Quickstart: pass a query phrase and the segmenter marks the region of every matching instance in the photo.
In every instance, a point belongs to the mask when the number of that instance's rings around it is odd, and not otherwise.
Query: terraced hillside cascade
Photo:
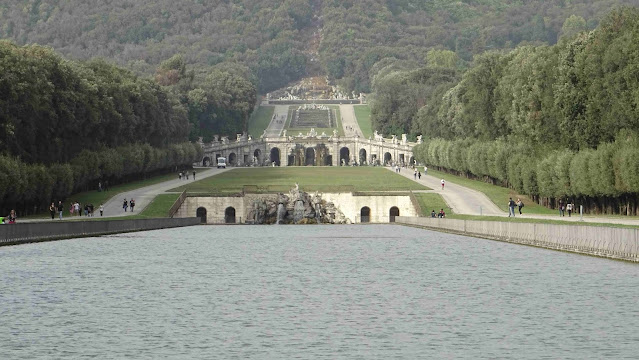
[[[335,124],[335,110],[322,105],[304,105],[293,111],[293,117],[291,121],[291,127],[296,128],[332,128]]]

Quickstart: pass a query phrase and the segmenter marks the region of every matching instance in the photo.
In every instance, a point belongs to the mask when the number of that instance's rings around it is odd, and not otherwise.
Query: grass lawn
[[[264,132],[264,131],[268,126],[272,118],[275,108],[272,106],[259,106],[251,115],[248,126],[248,131],[250,135],[254,138],[259,138]]]
[[[373,136],[372,124],[371,119],[371,111],[369,105],[354,105],[354,113],[360,128],[365,138],[368,138]]]
[[[429,217],[433,209],[437,214],[443,208],[447,216],[452,215],[453,213],[452,209],[449,207],[440,194],[432,193],[416,193],[414,194],[417,199],[421,209],[421,213],[420,216]]]
[[[78,193],[71,195],[63,202],[65,205],[65,209],[68,209],[70,201],[77,201],[81,204],[93,204],[96,212],[99,206],[118,194],[166,181],[175,179],[177,175],[173,173],[170,174],[157,176],[147,179],[109,187],[109,191],[105,192],[99,192],[96,190]],[[42,213],[25,217],[26,219],[50,218],[48,210]]]
[[[301,190],[309,192],[314,191],[328,192],[339,191],[393,191],[426,190],[429,189],[411,180],[380,167],[266,167],[260,168],[236,169],[179,187],[170,191],[180,192],[186,189],[189,193],[237,193],[242,191],[245,186],[250,186],[252,191],[263,192],[288,192],[297,182]]]
[[[502,210],[508,212],[507,202],[511,196],[516,201],[519,197],[525,205],[521,212],[533,214],[542,214],[547,215],[556,213],[556,211],[551,209],[546,208],[537,204],[525,195],[518,194],[513,190],[499,186],[489,184],[481,181],[473,180],[437,171],[429,168],[427,174],[441,179],[442,178],[446,181],[460,185],[482,192]],[[423,166],[421,170],[423,174]]]

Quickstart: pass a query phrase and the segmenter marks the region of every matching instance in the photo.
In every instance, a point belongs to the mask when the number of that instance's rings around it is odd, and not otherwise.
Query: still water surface
[[[639,357],[639,265],[392,225],[357,226],[200,226],[0,248],[0,350],[2,359],[65,358],[93,357],[110,358],[334,359],[501,358],[536,359],[618,359]]]

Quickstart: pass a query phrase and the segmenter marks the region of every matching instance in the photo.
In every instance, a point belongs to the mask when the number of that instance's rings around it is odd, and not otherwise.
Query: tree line
[[[639,191],[639,145],[638,137],[639,113],[637,94],[639,79],[636,75],[636,65],[639,61],[639,46],[635,40],[639,34],[639,9],[623,8],[612,12],[604,18],[597,29],[567,37],[554,46],[525,46],[506,53],[492,52],[479,56],[472,67],[462,75],[458,83],[443,93],[435,111],[421,107],[413,118],[413,128],[421,130],[429,139],[415,149],[418,159],[434,166],[508,186],[549,206],[553,206],[558,198],[576,197],[592,212],[637,214],[637,195]]]
[[[148,144],[134,143],[113,148],[105,148],[97,150],[81,150],[70,162],[45,164],[39,163],[26,163],[16,156],[0,155],[0,213],[5,214],[11,209],[17,210],[19,215],[37,213],[46,209],[51,202],[59,200],[64,201],[70,195],[81,191],[96,190],[100,181],[112,185],[141,179],[154,174],[178,168],[190,167],[192,163],[201,159],[203,155],[203,149],[197,144],[187,142],[172,144],[165,148],[155,148]]]

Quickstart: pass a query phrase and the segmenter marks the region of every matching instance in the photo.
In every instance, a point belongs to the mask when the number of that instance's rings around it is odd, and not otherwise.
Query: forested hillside
[[[425,64],[427,51],[432,48],[454,51],[462,62],[472,61],[472,56],[491,49],[512,48],[523,43],[554,44],[563,33],[595,28],[600,18],[615,5],[637,4],[637,0],[552,0],[508,1],[486,0],[466,1],[448,0],[426,1],[400,0],[212,0],[208,1],[198,0],[4,0],[0,5],[0,36],[20,44],[34,43],[50,46],[71,59],[87,59],[98,57],[113,59],[139,73],[153,74],[159,64],[177,54],[183,55],[187,65],[200,72],[209,72],[208,68],[223,63],[240,63],[247,66],[260,92],[273,90],[308,73],[324,73],[341,82],[348,90],[370,92],[372,79],[381,68],[398,62],[414,67]],[[575,21],[565,21],[575,14]]]

